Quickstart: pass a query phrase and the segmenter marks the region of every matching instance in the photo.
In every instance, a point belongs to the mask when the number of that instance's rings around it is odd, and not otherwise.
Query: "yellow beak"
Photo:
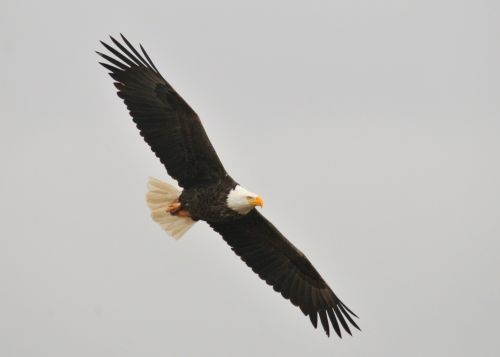
[[[248,201],[251,205],[256,206],[260,206],[262,209],[263,205],[263,200],[260,196],[256,196],[258,197],[250,199]]]

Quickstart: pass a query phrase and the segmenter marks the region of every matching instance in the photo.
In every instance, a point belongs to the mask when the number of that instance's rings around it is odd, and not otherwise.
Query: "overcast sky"
[[[500,5],[499,1],[337,1],[245,1],[110,1],[3,1],[0,16],[0,216],[0,355],[12,357],[124,356],[497,356],[499,351],[500,287]],[[327,338],[301,312],[260,280],[205,223],[199,223],[179,241],[171,240],[150,218],[144,197],[148,175],[168,181],[167,173],[142,140],[94,52],[103,38],[123,32],[135,44],[142,42],[160,70],[198,113],[226,168],[238,182],[265,198],[264,214],[307,255],[342,300],[358,314],[363,331],[343,339]]]

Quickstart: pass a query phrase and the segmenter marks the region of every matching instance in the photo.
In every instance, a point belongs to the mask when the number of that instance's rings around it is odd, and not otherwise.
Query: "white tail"
[[[196,222],[188,217],[180,217],[173,215],[166,211],[166,208],[171,204],[178,199],[182,191],[180,188],[150,177],[148,183],[148,191],[146,197],[147,204],[151,211],[151,217],[156,222],[172,237],[177,240],[181,238],[186,231]]]

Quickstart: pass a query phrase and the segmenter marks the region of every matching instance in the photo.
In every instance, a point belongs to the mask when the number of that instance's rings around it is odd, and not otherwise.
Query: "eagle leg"
[[[189,212],[186,210],[179,210],[176,214],[176,216],[181,217],[191,217]]]
[[[166,212],[172,214],[172,215],[176,215],[181,209],[181,203],[177,200],[173,202],[166,208]]]
[[[178,200],[177,200],[172,203],[166,208],[166,212],[179,217],[190,217],[190,215],[188,211],[182,209],[181,204]]]

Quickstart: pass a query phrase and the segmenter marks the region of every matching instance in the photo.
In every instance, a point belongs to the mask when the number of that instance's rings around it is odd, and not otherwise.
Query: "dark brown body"
[[[185,188],[179,198],[182,209],[188,212],[192,219],[197,220],[203,220],[207,222],[225,222],[235,220],[243,216],[227,207],[227,197],[230,191],[235,188],[237,184],[230,176],[226,176],[222,181],[210,185],[199,187]]]

